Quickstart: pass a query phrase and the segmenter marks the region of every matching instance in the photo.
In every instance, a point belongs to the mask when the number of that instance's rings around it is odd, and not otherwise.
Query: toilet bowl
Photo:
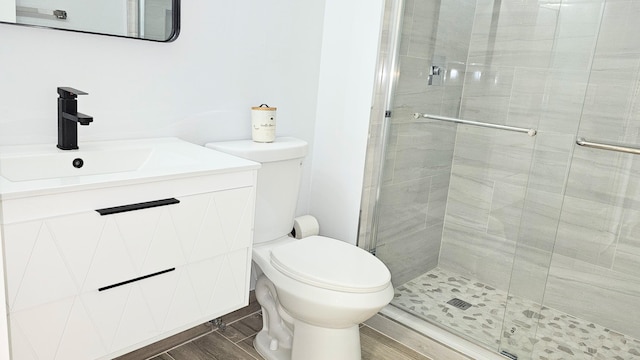
[[[392,299],[394,293],[387,268],[374,256],[356,247],[335,239],[319,236],[314,236],[298,240],[287,237],[253,247],[253,259],[261,273],[256,288],[256,296],[263,309],[263,328],[256,338],[255,347],[266,360],[295,359],[360,359],[359,324],[374,315]]]
[[[249,141],[240,141],[206,144],[211,148],[262,163],[257,179],[253,258],[256,277],[256,297],[262,308],[263,328],[255,338],[254,347],[266,360],[361,360],[359,324],[374,315],[392,300],[394,292],[389,271],[381,261],[366,251],[345,242],[322,236],[312,236],[296,240],[287,235],[292,228],[300,181],[302,159],[306,153],[306,142],[293,138],[279,138],[273,143],[256,143]]]

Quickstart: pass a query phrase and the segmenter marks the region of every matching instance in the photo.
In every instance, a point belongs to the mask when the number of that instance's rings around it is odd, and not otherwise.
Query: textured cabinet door
[[[109,354],[130,350],[234,310],[246,304],[248,294],[254,199],[254,187],[236,189],[179,197],[181,203],[102,216],[95,211],[12,224],[4,225],[5,260],[12,354],[13,359],[89,359],[108,358]]]

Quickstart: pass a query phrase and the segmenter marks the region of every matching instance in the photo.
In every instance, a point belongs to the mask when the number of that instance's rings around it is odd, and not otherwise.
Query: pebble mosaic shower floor
[[[507,292],[497,289],[474,280],[440,268],[436,268],[396,288],[396,293],[392,304],[409,311],[415,315],[454,330],[464,337],[494,349],[499,349],[501,339],[505,339],[500,349],[518,356],[519,360],[525,359],[546,360],[587,359],[608,360],[623,360],[640,359],[640,341],[593,323],[520,298],[509,296]],[[471,304],[469,308],[464,310],[446,303],[455,298]],[[503,331],[503,317],[505,326]]]

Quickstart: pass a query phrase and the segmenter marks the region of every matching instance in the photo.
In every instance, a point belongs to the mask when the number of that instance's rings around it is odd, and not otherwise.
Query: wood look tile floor
[[[222,321],[227,325],[224,329],[218,329],[209,323],[203,324],[169,338],[117,358],[116,360],[257,360],[264,360],[253,347],[253,340],[262,326],[262,317],[259,306],[252,296],[249,306],[222,317]],[[362,352],[362,360],[430,360],[429,358],[409,348],[366,325],[362,325],[360,329]],[[339,359],[326,359],[330,360],[341,360]]]

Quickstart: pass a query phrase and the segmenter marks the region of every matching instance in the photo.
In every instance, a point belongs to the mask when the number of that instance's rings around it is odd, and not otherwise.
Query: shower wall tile
[[[411,26],[407,51],[407,56],[422,58],[431,58],[435,45],[439,27],[440,1],[414,1],[411,20]]]
[[[458,1],[440,1],[439,26],[436,39],[436,49],[434,54],[445,57],[447,61],[466,62],[467,58],[476,5],[474,0],[460,0]]]
[[[538,249],[549,252],[553,251],[556,237],[556,233],[561,213],[563,198],[562,194],[550,193],[529,188],[526,197],[522,212],[522,218],[518,243],[534,249]]]
[[[597,202],[565,196],[558,228],[555,252],[587,263],[607,268],[611,268],[614,259],[619,222],[622,217],[623,209],[619,207],[609,205],[605,203]]]
[[[489,220],[489,215],[491,208],[491,201],[493,197],[494,186],[494,182],[476,178],[462,177],[455,173],[452,173],[449,188],[448,201],[445,218],[445,227],[448,228],[455,225],[465,229],[472,229],[480,233],[486,232]],[[445,235],[445,241],[450,240]]]
[[[428,80],[429,68],[433,62],[429,59],[424,59],[408,57],[400,57],[400,75],[393,102],[393,123],[402,123],[415,122],[413,115],[416,112],[438,114],[443,102],[443,98],[446,87],[442,86],[428,86]]]
[[[590,70],[592,60],[605,1],[603,0],[592,0],[588,1],[576,0],[563,0],[560,9],[556,35],[555,47],[552,53],[552,69],[566,69],[586,71]]]
[[[575,137],[571,135],[556,134],[543,131],[539,131],[536,140],[531,167],[528,186],[532,189],[558,194],[563,193],[565,181],[569,171],[571,156],[571,151],[575,144]]]
[[[541,108],[542,115],[539,121],[538,130],[543,131],[567,135],[574,135],[578,128],[583,108],[585,95],[587,89],[587,85],[590,73],[586,70],[560,69],[552,69],[547,76],[543,106]]]
[[[504,66],[496,66],[472,64],[468,66],[467,71],[470,75],[465,80],[465,97],[473,97],[484,96],[492,98],[499,97],[509,97],[512,87],[515,69],[514,67]]]
[[[478,6],[469,53],[469,62],[503,66],[516,66],[545,68],[549,66],[553,48],[560,1],[547,1],[543,3],[536,0],[504,0],[500,2],[495,2],[493,6]]]
[[[526,191],[526,187],[499,182],[495,182],[491,204],[491,208],[489,214],[489,220],[487,228],[487,233],[493,235],[506,239],[518,239],[522,214]]]
[[[382,156],[380,142],[382,137],[381,130],[381,123],[376,126],[372,126],[370,130],[369,135],[366,157],[365,158],[365,172],[363,180],[363,188],[369,188],[374,187],[377,183],[380,169],[373,165],[379,164]],[[380,116],[381,109],[372,109],[372,118]]]
[[[431,185],[429,193],[429,197],[426,226],[429,227],[440,224],[440,227],[444,223],[448,192],[450,184],[450,173],[443,173],[432,177],[431,178]]]
[[[509,97],[498,97],[491,99],[485,96],[477,96],[475,97],[463,97],[460,114],[460,118],[474,121],[489,122],[499,124],[505,124],[508,116]]]
[[[399,55],[404,56],[408,55],[408,50],[411,43],[411,34],[413,23],[414,15],[413,10],[415,6],[416,0],[406,0],[404,5],[404,9],[402,25],[401,34],[401,40],[399,46]]]
[[[448,62],[446,68],[446,74],[444,86],[442,86],[442,100],[439,112],[436,113],[443,116],[455,117],[459,116],[461,101],[461,94],[463,93],[464,83],[464,79],[466,75],[466,64],[461,62]]]
[[[515,247],[515,242],[479,231],[474,227],[468,227],[456,224],[449,224],[448,220],[442,236],[448,240],[442,243],[440,253],[439,266],[459,273],[463,275],[472,276],[480,281],[502,289],[508,289],[513,263]]]
[[[510,281],[509,288],[510,295],[530,300],[538,304],[542,304],[547,280],[547,272],[551,262],[552,252],[543,250],[518,243],[515,254],[513,268]]]
[[[537,128],[542,116],[540,109],[544,108],[545,94],[548,70],[544,69],[524,68],[515,68],[512,86],[510,92],[510,99],[506,124],[513,126],[529,128]]]
[[[631,209],[640,210],[639,203],[640,205],[640,179],[634,176],[633,180],[628,183],[626,190],[625,207]],[[634,155],[631,166],[631,174],[640,174],[640,157]],[[640,144],[640,141],[637,142]]]
[[[631,117],[631,111],[636,100],[637,78],[629,75],[638,73],[640,62],[640,55],[631,68],[623,70],[594,70],[591,75],[583,112],[583,116],[580,126],[580,135],[593,138],[612,141],[624,141],[626,133],[630,130],[638,131],[638,125],[636,119]]]
[[[390,243],[399,234],[409,232],[415,232],[424,229],[426,225],[427,209],[429,198],[429,192],[431,184],[431,178],[424,178],[411,181],[407,181],[395,184],[385,185],[382,189],[379,204],[380,218],[378,236],[378,244]]]
[[[640,237],[637,235],[640,234],[640,211],[625,209],[621,222],[620,230],[613,268],[613,270],[621,272],[630,275],[638,276],[640,273]]]
[[[640,29],[640,23],[637,21],[640,16],[640,2],[632,0],[625,1],[607,1],[602,18],[602,24],[599,33],[599,39],[597,49],[598,53],[604,53],[612,55],[625,55],[635,53],[640,49],[640,39],[636,36]]]
[[[640,180],[640,173],[632,165],[635,160],[634,155],[588,148],[576,147],[567,184],[566,195],[591,201],[622,206],[633,209],[640,210],[640,203],[630,195],[628,189],[633,187],[636,182]]]
[[[534,140],[526,135],[492,129],[463,125],[458,125],[458,134],[456,138],[456,146],[452,172],[460,176],[481,178],[491,181],[499,181],[516,185],[526,185],[530,165],[533,153]]]
[[[428,74],[428,69],[431,64],[431,60],[427,59],[404,56],[401,56],[399,60],[400,73],[395,91],[396,91],[395,95],[405,95],[424,96],[427,90]],[[407,97],[403,99],[414,100],[411,101],[394,98],[394,107],[397,107],[404,103],[410,104],[415,106],[421,103],[414,98]]]
[[[529,137],[511,133],[472,127],[462,127],[458,124],[458,133],[445,219],[445,227],[440,258],[440,266],[457,271],[464,268],[464,273],[496,286],[508,286],[515,246],[515,241],[518,237],[525,196],[526,179],[532,154],[533,143]]]
[[[511,67],[495,67],[480,65],[468,65],[461,110],[461,116],[463,119],[483,121],[500,124],[505,124],[507,120],[512,86],[515,68]]]
[[[396,151],[398,144],[398,137],[397,130],[394,126],[389,126],[388,142],[386,147],[385,160],[383,172],[382,177],[382,185],[390,184],[393,183],[394,175],[393,171],[395,167],[396,155]]]
[[[612,270],[631,276],[637,276],[638,273],[640,273],[640,255],[634,253],[630,253],[620,250],[616,251],[615,259]]]
[[[635,338],[640,337],[640,313],[636,311],[640,298],[640,277],[625,274],[621,272],[611,270],[556,253],[552,259],[546,293],[544,300],[544,305],[596,323]]]
[[[429,2],[410,0],[406,0],[404,7],[404,12],[402,26],[402,30],[399,54],[403,56],[430,58],[434,48],[436,39],[438,24],[438,16],[439,2]]]
[[[377,245],[377,256],[382,259],[388,267],[392,275],[391,281],[394,286],[398,286],[434,268],[438,265],[438,255],[440,251],[440,240],[442,236],[442,224],[437,224],[431,227],[415,232],[398,232],[391,242]]]
[[[581,135],[602,140],[626,142],[634,142],[640,126],[637,123],[638,107],[638,78],[640,71],[640,41],[636,35],[640,29],[637,19],[640,14],[640,4],[636,1],[608,1],[605,6],[593,64],[593,68],[584,109],[584,114],[580,129]]]
[[[455,141],[455,133],[450,127],[439,124],[413,123],[407,124],[397,124],[396,127],[398,135],[398,143],[396,147],[396,158],[394,168],[394,178],[404,181],[428,177],[444,173],[449,173],[453,155],[453,145]]]
[[[563,154],[568,157],[575,146],[575,136],[572,134],[563,134],[550,132],[544,131],[538,131],[537,137],[536,135],[535,151],[550,152],[558,155]],[[569,161],[565,160],[561,160],[566,166],[565,170],[567,173],[569,165]]]

